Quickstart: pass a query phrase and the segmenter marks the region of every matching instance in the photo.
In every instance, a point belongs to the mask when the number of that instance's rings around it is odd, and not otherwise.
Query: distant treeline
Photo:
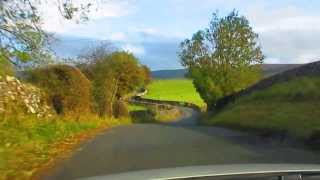
[[[261,67],[263,75],[264,76],[266,77],[280,73],[285,71],[291,69],[301,66],[301,64],[262,64]],[[152,74],[152,78],[157,79],[170,79],[181,78],[185,78],[187,73],[187,69],[173,69],[171,70],[155,70],[151,72]]]

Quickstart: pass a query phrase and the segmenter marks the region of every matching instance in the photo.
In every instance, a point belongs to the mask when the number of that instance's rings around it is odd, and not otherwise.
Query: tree
[[[214,13],[208,29],[199,31],[193,35],[191,39],[187,39],[181,43],[181,49],[179,53],[181,64],[188,68],[188,74],[192,79],[197,90],[207,104],[209,108],[214,107],[215,103],[219,98],[232,94],[245,88],[258,80],[260,76],[260,69],[252,64],[262,64],[264,57],[257,42],[258,34],[254,33],[248,21],[244,16],[240,16],[237,11],[234,10],[225,17],[219,17],[218,13]]]
[[[149,84],[152,80],[152,76],[151,71],[146,65],[142,65],[142,71],[144,79],[144,83],[145,85]]]
[[[50,34],[44,31],[41,26],[42,22],[41,15],[38,10],[40,4],[47,4],[48,0],[1,0],[0,3],[0,60],[9,62],[17,66],[27,63],[29,65],[33,65],[48,61],[51,57],[48,45],[50,38]],[[76,17],[80,20],[86,20],[87,18],[86,14],[92,4],[91,3],[83,4],[77,6],[69,0],[53,0],[57,6],[52,8],[58,8],[60,15],[66,19],[70,20]]]
[[[146,66],[142,66],[134,55],[125,51],[115,50],[111,44],[107,43],[92,49],[81,56],[80,64],[77,65],[93,83],[93,93],[95,104],[95,109],[97,109],[99,115],[104,116],[110,116],[114,115],[119,116],[125,111],[123,100],[125,96],[143,87],[151,79],[147,76],[150,71]]]
[[[76,59],[71,59],[67,62],[73,64],[74,64],[84,72],[88,78],[92,80],[94,75],[94,66],[101,61],[101,60],[110,55],[114,52],[119,51],[111,42],[105,41],[100,43],[96,46],[91,47],[87,47],[82,51],[83,53]]]

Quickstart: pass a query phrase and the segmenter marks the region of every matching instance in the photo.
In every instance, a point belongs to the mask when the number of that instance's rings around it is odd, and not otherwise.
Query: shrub
[[[80,70],[74,67],[66,65],[52,65],[47,67],[35,69],[30,72],[28,77],[29,81],[37,85],[45,90],[47,94],[47,98],[49,105],[50,103],[58,114],[70,114],[77,115],[85,113],[90,111],[91,101],[91,92],[90,94],[91,85],[90,81],[86,77]]]

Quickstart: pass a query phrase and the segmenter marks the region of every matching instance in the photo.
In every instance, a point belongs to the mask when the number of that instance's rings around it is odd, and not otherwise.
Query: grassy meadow
[[[276,84],[264,90],[257,91],[247,96],[241,97],[234,103],[229,105],[221,112],[212,117],[205,120],[207,124],[214,125],[218,125],[249,130],[253,130],[259,132],[285,132],[291,135],[297,136],[301,138],[308,138],[320,132],[320,85],[320,78],[305,77],[296,79],[283,83]]]
[[[148,93],[143,97],[146,98],[160,100],[166,100],[177,101],[194,103],[200,107],[204,107],[206,106],[204,102],[196,90],[192,82],[192,80],[186,79],[157,79],[159,80],[155,80],[147,87],[148,91]]]

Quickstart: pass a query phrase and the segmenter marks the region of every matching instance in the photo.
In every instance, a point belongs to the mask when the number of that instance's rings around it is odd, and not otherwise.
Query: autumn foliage
[[[85,113],[90,111],[91,103],[91,83],[82,72],[78,69],[74,67],[66,65],[53,65],[45,67],[32,70],[29,74],[28,80],[33,83],[45,90],[47,94],[47,98],[49,105],[50,103],[58,114],[72,114],[76,115]]]
[[[78,66],[92,82],[92,90],[94,102],[93,102],[95,111],[101,116],[111,116],[120,117],[128,114],[125,102],[123,102],[129,94],[139,90],[151,81],[151,74],[149,69],[139,63],[137,58],[132,54],[125,51],[118,51],[112,52],[99,49],[99,52],[95,49],[85,56],[86,62]]]

